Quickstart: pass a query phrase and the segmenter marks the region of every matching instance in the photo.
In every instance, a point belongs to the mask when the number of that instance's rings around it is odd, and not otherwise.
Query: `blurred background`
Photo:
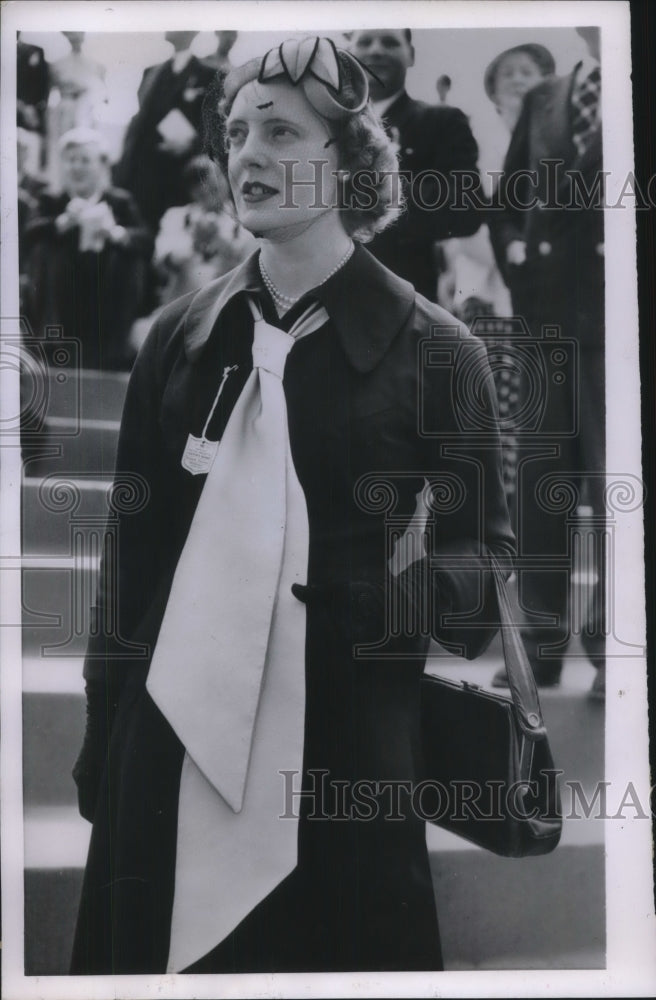
[[[412,97],[437,104],[436,80],[445,73],[453,81],[448,102],[463,110],[468,116],[480,149],[479,164],[482,172],[500,169],[507,146],[494,106],[486,97],[483,86],[484,71],[492,59],[505,49],[527,42],[538,42],[548,48],[554,56],[557,74],[568,73],[587,50],[574,28],[534,28],[413,30],[413,39],[416,55],[415,66],[408,71],[407,90]],[[85,55],[106,67],[106,101],[100,112],[101,121],[113,158],[118,158],[127,124],[138,109],[137,90],[144,68],[168,59],[171,50],[162,33],[87,33],[84,47]],[[238,65],[292,36],[309,33],[241,31],[230,53],[231,64]],[[26,32],[21,32],[21,40],[42,47],[47,62],[53,62],[65,56],[69,50],[68,42],[60,32]],[[203,59],[216,49],[215,33],[206,31],[198,34],[192,44],[192,51]],[[344,41],[342,32],[322,32],[333,38],[337,44]]]
[[[23,569],[23,784],[25,819],[25,972],[30,975],[66,974],[90,826],[79,817],[71,771],[84,730],[83,661],[103,534],[113,515],[108,500],[123,402],[133,356],[165,302],[227,271],[254,248],[232,213],[228,192],[189,139],[190,172],[180,171],[189,188],[148,219],[146,212],[156,170],[142,169],[147,182],[131,185],[127,167],[113,188],[108,179],[129,148],[130,125],[144,108],[144,70],[172,61],[173,47],[162,32],[71,33],[25,31],[20,36],[29,73],[47,67],[47,86],[27,100],[35,111],[23,111],[19,215],[23,311],[32,327],[32,352],[23,357],[23,398],[34,401],[33,425],[23,427],[22,537]],[[552,968],[602,968],[605,963],[604,831],[595,817],[566,822],[561,846],[553,855],[518,861],[494,857],[433,826],[428,835],[447,969]],[[501,171],[512,129],[484,87],[485,70],[501,52],[518,45],[542,45],[553,55],[556,75],[570,74],[587,49],[574,28],[414,30],[415,65],[406,73],[409,97],[463,110],[479,149],[478,162],[486,195],[495,187],[491,172]],[[574,638],[564,684],[544,691],[543,708],[557,765],[588,794],[604,774],[604,711],[587,696],[596,673],[579,644],[586,616],[574,616]],[[479,230],[443,245],[432,296],[466,320],[479,317],[477,330],[491,345],[514,333],[512,305],[482,217]],[[196,33],[186,44],[203,65],[238,65],[291,37],[294,32],[240,32],[222,56],[217,49],[217,32]],[[468,679],[488,687],[503,663],[499,640],[477,663],[466,665]],[[195,126],[208,70],[198,64],[183,94]],[[595,566],[574,567],[579,607],[587,608]],[[464,664],[435,650],[431,664],[438,673],[460,681]],[[510,503],[515,492],[512,422],[506,425],[505,475]],[[513,371],[497,363],[500,404],[513,402]],[[103,272],[103,300],[91,296],[99,283],[86,276]],[[67,129],[79,130],[67,149],[59,144]],[[436,85],[442,76],[450,79],[443,94]],[[64,338],[47,340],[56,324]]]

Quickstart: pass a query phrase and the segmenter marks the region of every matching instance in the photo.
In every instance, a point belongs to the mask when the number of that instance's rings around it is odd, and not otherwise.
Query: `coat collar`
[[[357,242],[355,251],[344,267],[311,293],[326,309],[335,327],[345,354],[353,368],[362,373],[373,370],[385,354],[395,337],[407,322],[413,310],[415,295],[413,286],[387,269]],[[212,282],[194,296],[187,311],[184,322],[185,354],[192,363],[200,358],[218,319],[228,304],[239,295],[262,292],[258,263],[259,250],[229,274]]]
[[[415,100],[408,95],[407,91],[403,90],[386,110],[381,117],[390,124],[398,126],[404,122],[419,102]]]

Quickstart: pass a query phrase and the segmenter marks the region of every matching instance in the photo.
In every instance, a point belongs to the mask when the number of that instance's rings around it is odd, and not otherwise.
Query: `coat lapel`
[[[408,321],[414,309],[415,293],[413,286],[390,271],[362,246],[356,244],[356,249],[348,264],[316,290],[315,295],[327,310],[336,327],[344,352],[353,368],[362,374],[373,370],[386,354],[393,340]]]
[[[540,101],[539,111],[532,119],[538,132],[535,145],[539,145],[541,158],[554,155],[562,157],[569,165],[575,156],[575,150],[571,137],[571,122],[570,103],[574,74],[564,77],[554,77],[547,86],[541,87],[536,91]]]
[[[396,336],[408,321],[414,309],[415,293],[411,285],[388,270],[360,245],[356,243],[356,249],[347,264],[311,293],[326,309],[335,327],[345,354],[354,369],[362,373],[370,372],[381,361]],[[231,300],[241,293],[262,293],[257,251],[230,274],[209,284],[193,297],[184,319],[184,339],[186,355],[192,363],[199,360],[221,313]]]

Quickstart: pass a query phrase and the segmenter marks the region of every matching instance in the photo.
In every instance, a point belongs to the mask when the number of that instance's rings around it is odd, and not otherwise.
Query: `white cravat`
[[[318,302],[308,308],[288,334],[264,321],[258,307],[250,303],[255,319],[252,371],[233,410],[205,484],[176,572],[148,677],[147,689],[186,749],[181,776],[174,899],[168,971],[181,971],[212,949],[297,865],[297,819],[280,819],[284,810],[282,770],[302,771],[305,688],[305,607],[291,594],[291,583],[306,581],[308,550],[307,507],[292,461],[282,380],[287,355],[296,339],[319,328],[329,318]]]

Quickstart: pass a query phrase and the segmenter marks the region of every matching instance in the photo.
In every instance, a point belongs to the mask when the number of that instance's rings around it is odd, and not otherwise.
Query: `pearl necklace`
[[[281,307],[285,311],[289,309],[299,301],[302,295],[294,297],[288,296],[283,293],[276,287],[265,268],[260,254],[258,260],[261,277],[267,289],[271,295],[276,305]],[[346,252],[340,260],[321,281],[315,287],[322,285],[341,269],[345,265],[352,255],[354,251],[354,243],[351,242]]]

